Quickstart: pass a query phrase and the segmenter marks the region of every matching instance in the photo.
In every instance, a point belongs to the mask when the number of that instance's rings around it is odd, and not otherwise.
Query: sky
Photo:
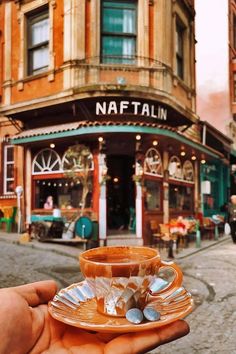
[[[223,132],[226,133],[225,127],[230,117],[229,103],[228,70],[228,0],[195,0],[195,4],[196,16],[195,20],[196,30],[196,38],[197,42],[196,47],[196,72],[197,94],[197,112],[201,120],[206,120]]]
[[[196,47],[197,71],[197,86],[206,86],[210,89],[214,89],[218,91],[227,88],[228,62],[228,9],[227,0],[195,0],[196,18],[196,38],[197,42]]]

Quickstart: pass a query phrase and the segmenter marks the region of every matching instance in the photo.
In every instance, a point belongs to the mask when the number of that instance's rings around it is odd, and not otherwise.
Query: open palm
[[[118,335],[114,335],[89,332],[64,324],[52,318],[48,312],[47,306],[47,302],[52,299],[58,289],[54,281],[43,281],[12,288],[4,289],[0,289],[0,354],[24,354],[28,353],[35,354],[43,353],[52,354],[86,354],[84,353],[93,354],[129,354],[144,353],[160,345],[176,339],[188,333],[189,329],[186,321],[177,321],[171,324],[155,330]]]

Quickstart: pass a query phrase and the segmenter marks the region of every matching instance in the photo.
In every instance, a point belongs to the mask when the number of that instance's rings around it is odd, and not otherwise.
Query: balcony
[[[102,93],[102,95],[112,93],[119,95],[121,91],[123,95],[133,95],[150,99],[159,99],[164,100],[167,104],[176,103],[186,109],[193,112],[195,109],[195,92],[194,88],[189,87],[186,83],[175,75],[172,68],[160,61],[150,58],[137,56],[127,57],[110,56],[102,57],[92,57],[67,63],[65,67],[67,67],[69,77],[73,77],[71,84],[68,88],[73,88],[75,94],[98,95]],[[190,77],[187,81],[191,82]]]
[[[172,68],[160,61],[150,58],[137,56],[127,57],[99,57],[92,57],[81,60],[73,60],[65,62],[55,73],[55,82],[60,83],[60,86],[55,85],[55,91],[53,86],[53,82],[49,82],[47,77],[48,73],[41,74],[40,78],[38,77],[31,77],[24,80],[22,90],[17,93],[19,101],[15,101],[12,106],[6,106],[1,110],[6,116],[10,116],[23,121],[28,121],[32,115],[32,110],[37,110],[37,115],[41,114],[46,117],[49,113],[55,112],[54,106],[60,106],[64,117],[71,114],[76,118],[76,110],[74,104],[71,113],[71,102],[89,98],[94,99],[100,96],[119,97],[135,97],[140,100],[157,101],[194,120],[195,120],[195,93],[194,88],[189,87],[186,83],[175,75]],[[43,85],[44,89],[40,93],[38,89],[39,85]],[[58,95],[58,86],[60,94]],[[34,96],[37,91],[37,97]]]
[[[94,85],[111,85],[123,87],[135,87],[139,86],[171,93],[173,74],[172,69],[160,61],[149,58],[133,56],[131,57],[105,56],[107,57],[93,57],[75,61],[69,64],[70,68],[73,68],[74,72],[74,87],[80,87]]]

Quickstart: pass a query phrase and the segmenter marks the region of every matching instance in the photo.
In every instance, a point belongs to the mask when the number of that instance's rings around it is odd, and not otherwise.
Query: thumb
[[[11,288],[10,289],[16,292],[26,300],[29,305],[33,307],[38,305],[47,303],[47,302],[53,298],[57,291],[57,285],[55,281],[51,280],[45,280],[47,281],[42,281],[24,285]]]

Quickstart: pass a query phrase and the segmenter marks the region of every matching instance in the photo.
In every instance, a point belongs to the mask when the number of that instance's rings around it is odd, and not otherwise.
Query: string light
[[[136,135],[136,139],[137,141],[141,140],[141,135],[137,134],[139,135]]]
[[[42,181],[38,180],[35,182],[39,185],[45,186],[62,187],[67,187],[69,186],[68,182],[64,183],[60,182],[60,184],[58,181],[58,183],[51,181],[52,182],[45,180],[47,181]],[[77,183],[72,182],[71,181],[70,186],[80,185],[82,183],[79,181],[75,182]],[[117,182],[118,182],[118,181],[114,181]],[[118,178],[116,179],[118,180]]]
[[[51,149],[55,148],[55,144],[53,143],[51,143],[50,146],[50,148],[53,148]]]
[[[99,142],[103,142],[103,140],[104,140],[102,136],[101,135],[98,139]]]
[[[185,156],[186,154],[186,152],[184,150],[180,152],[181,157],[182,156]]]
[[[203,158],[201,161],[201,164],[205,164],[206,162],[205,158],[204,160]]]
[[[157,146],[158,145],[158,141],[157,140],[153,140],[152,144],[154,145],[152,146]]]

